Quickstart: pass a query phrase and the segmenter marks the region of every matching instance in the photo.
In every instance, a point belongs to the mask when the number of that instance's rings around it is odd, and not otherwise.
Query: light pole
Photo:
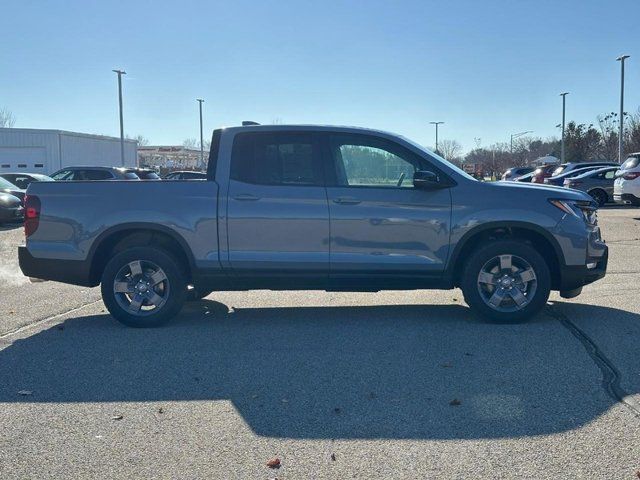
[[[624,123],[624,71],[625,59],[629,58],[629,55],[623,55],[615,59],[621,62],[621,79],[620,102],[619,131],[619,148],[618,157],[619,163],[623,163],[623,145]]]
[[[523,131],[525,132],[521,132],[513,134],[510,135],[510,154],[513,158],[513,140],[529,133],[533,133],[533,131]]]
[[[111,70],[116,73],[117,73],[118,79],[119,110],[120,130],[121,163],[125,167],[124,146],[124,139],[123,116],[123,112],[122,89],[122,85],[121,76],[127,73],[122,70]]]
[[[198,101],[199,105],[199,109],[200,131],[200,169],[204,168],[204,156],[203,135],[203,130],[202,109],[202,105],[204,101],[203,99],[195,99]]]
[[[435,125],[435,149],[437,154],[439,155],[438,146],[438,127],[440,124],[444,124],[446,122],[440,121],[436,121],[438,122],[431,122],[429,123]]]
[[[565,122],[566,100],[566,96],[570,92],[564,92],[559,95],[562,96],[562,108],[561,141],[561,163],[565,163]]]

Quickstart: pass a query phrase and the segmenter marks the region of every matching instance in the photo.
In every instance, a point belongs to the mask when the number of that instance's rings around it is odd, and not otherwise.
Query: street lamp
[[[624,122],[624,68],[625,60],[631,56],[627,55],[622,55],[615,60],[622,62],[621,63],[621,79],[620,102],[619,131],[619,147],[618,158],[620,164],[623,160],[623,144]]]
[[[122,88],[122,83],[121,78],[126,72],[122,70],[113,69],[113,72],[117,73],[118,79],[119,110],[120,130],[121,163],[125,167],[124,146],[124,139],[123,116]]]
[[[204,167],[204,157],[203,134],[203,130],[202,109],[202,105],[204,101],[203,99],[195,99],[198,101],[199,105],[199,109],[200,131],[200,168],[203,169]]]
[[[510,155],[513,156],[513,140],[529,133],[533,133],[533,131],[526,131],[522,132],[513,134],[510,135]]]
[[[561,129],[562,127],[561,134],[561,163],[565,163],[565,118],[566,100],[566,96],[570,92],[564,92],[559,95],[562,96],[562,122]]]
[[[436,121],[438,122],[431,122],[429,123],[435,125],[435,149],[437,154],[439,154],[438,147],[438,127],[440,124],[444,124],[446,122],[440,121]]]

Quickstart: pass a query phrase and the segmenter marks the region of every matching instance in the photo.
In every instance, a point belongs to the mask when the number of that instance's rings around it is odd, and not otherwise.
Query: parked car
[[[580,294],[582,286],[605,276],[608,246],[601,240],[594,199],[582,191],[509,182],[480,182],[430,151],[402,137],[375,130],[346,127],[277,125],[232,127],[214,131],[206,182],[183,182],[39,182],[29,186],[25,224],[26,246],[19,248],[20,267],[26,276],[88,286],[100,285],[104,302],[113,316],[126,325],[138,327],[157,326],[179,313],[191,286],[199,297],[212,291],[257,289],[359,291],[462,288],[467,304],[475,311],[498,322],[520,321],[542,310],[552,289],[567,299]],[[83,199],[70,204],[68,197]]]
[[[516,167],[510,168],[503,173],[501,180],[506,181],[513,181],[517,178],[527,174],[533,172],[535,168],[526,166],[528,167]]]
[[[24,210],[21,199],[13,195],[6,193],[0,193],[0,223],[6,223],[19,221],[23,219],[24,215]]]
[[[614,184],[614,199],[617,203],[630,204],[640,206],[640,152],[629,155],[626,161],[621,165],[619,170],[616,175],[617,177]]]
[[[136,173],[127,168],[113,167],[76,166],[74,167],[66,167],[52,174],[51,177],[57,181],[86,181],[109,180],[140,180]]]
[[[544,179],[550,177],[552,173],[557,167],[557,165],[545,165],[535,169],[531,178],[531,183],[544,183]]]
[[[613,195],[615,174],[618,169],[618,165],[614,167],[606,167],[594,170],[590,170],[574,177],[565,179],[564,184],[565,187],[584,191],[593,197],[600,207],[613,200]],[[578,172],[583,169],[579,169],[574,172]]]
[[[134,173],[141,180],[161,180],[161,178],[155,170],[146,168],[127,168],[124,170],[128,173]]]
[[[26,193],[25,189],[22,189],[5,179],[0,176],[0,193],[7,193],[19,198],[22,203]]]
[[[514,179],[515,182],[520,182],[531,183],[534,175],[536,171],[532,171],[534,172],[531,172],[521,176]]]
[[[36,181],[53,181],[53,179],[47,175],[35,173],[9,172],[11,173],[4,173],[0,174],[0,177],[12,183],[18,187],[18,188],[26,190],[29,184]]]
[[[595,166],[591,166],[574,169],[560,173],[559,175],[555,175],[544,179],[544,183],[551,185],[562,186],[565,184],[565,180],[585,173],[603,168],[602,166],[597,165]]]
[[[196,179],[201,180],[206,180],[206,173],[197,171],[173,171],[164,176],[164,180],[192,180]]]
[[[565,173],[582,168],[589,167],[619,166],[619,163],[615,162],[605,161],[600,161],[596,162],[573,162],[565,163],[560,165],[553,171],[551,176],[558,176]]]

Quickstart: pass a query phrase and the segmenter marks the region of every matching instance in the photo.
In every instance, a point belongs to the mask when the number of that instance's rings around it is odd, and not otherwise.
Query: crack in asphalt
[[[23,325],[17,328],[10,331],[0,333],[0,339],[3,339],[12,335],[19,333],[23,331],[59,317],[72,313],[86,307],[102,301],[101,299],[95,301],[89,302],[57,314],[47,317],[41,319],[34,322]]]
[[[547,305],[547,313],[553,318],[559,321],[561,325],[567,329],[583,346],[588,354],[602,373],[602,383],[603,387],[609,396],[629,409],[636,417],[640,418],[640,403],[630,396],[620,385],[621,375],[619,371],[590,337],[554,305]]]

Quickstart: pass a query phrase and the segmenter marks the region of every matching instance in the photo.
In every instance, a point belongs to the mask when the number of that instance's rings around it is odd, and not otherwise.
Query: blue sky
[[[508,141],[510,133],[529,130],[542,137],[557,134],[561,113],[560,92],[567,91],[567,117],[582,122],[595,122],[597,114],[619,109],[619,53],[631,54],[626,66],[626,109],[635,111],[640,105],[640,41],[638,37],[639,0],[567,0],[333,1],[149,1],[100,1],[3,1],[2,12],[3,47],[0,51],[0,104],[15,113],[16,127],[53,128],[118,136],[117,92],[114,68],[124,68],[128,74],[124,78],[125,130],[128,135],[142,134],[154,144],[180,144],[185,138],[198,136],[197,97],[204,98],[205,137],[219,125],[236,125],[246,118],[268,124],[276,118],[285,123],[321,123],[375,127],[400,133],[426,145],[433,145],[433,128],[428,121],[444,121],[439,138],[458,139],[466,151],[475,146],[474,138],[480,138],[482,146]]]

